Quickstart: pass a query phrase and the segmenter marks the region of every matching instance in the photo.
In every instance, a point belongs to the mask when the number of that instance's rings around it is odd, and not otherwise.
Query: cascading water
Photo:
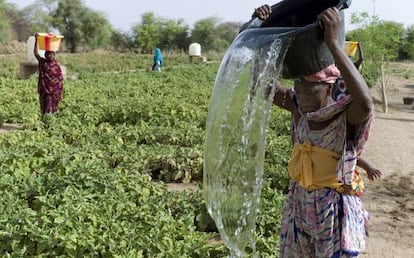
[[[239,34],[225,54],[217,75],[211,99],[207,121],[204,154],[204,191],[207,209],[214,220],[222,238],[229,250],[232,258],[248,256],[246,249],[249,245],[255,258],[255,250],[254,231],[259,205],[268,124],[275,88],[269,86],[281,76],[285,78],[295,78],[316,72],[335,61],[324,42],[317,16],[326,9],[335,5],[339,11],[348,7],[352,0],[326,0],[316,3],[312,0],[284,0],[272,6],[272,15],[264,22],[255,17],[243,27],[244,31]],[[344,35],[342,30],[341,42]]]
[[[255,246],[254,235],[257,212],[258,214],[267,132],[270,112],[275,91],[271,85],[279,77],[281,65],[292,38],[288,37],[281,37],[283,31],[272,29],[250,29],[239,34],[225,54],[217,75],[211,99],[206,127],[206,135],[204,153],[204,191],[207,208],[215,222],[221,237],[230,251],[230,257],[246,257],[246,247],[250,246],[255,257]]]

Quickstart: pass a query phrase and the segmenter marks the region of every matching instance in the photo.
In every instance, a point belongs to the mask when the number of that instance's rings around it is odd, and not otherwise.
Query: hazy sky
[[[255,8],[265,3],[271,5],[280,1],[267,2],[262,0],[192,0],[117,0],[113,1],[109,0],[83,0],[84,4],[93,9],[102,11],[115,28],[127,31],[134,25],[141,21],[142,14],[148,12],[153,12],[159,17],[171,19],[183,19],[191,28],[197,20],[213,16],[220,18],[222,21],[243,22],[248,21],[251,14]],[[352,28],[349,24],[350,13],[367,11],[370,15],[376,14],[382,20],[389,20],[399,22],[404,24],[404,26],[414,25],[414,1],[410,0],[353,0],[351,6],[345,13],[347,30]],[[8,2],[15,3],[21,8],[34,3],[36,0],[5,0]]]

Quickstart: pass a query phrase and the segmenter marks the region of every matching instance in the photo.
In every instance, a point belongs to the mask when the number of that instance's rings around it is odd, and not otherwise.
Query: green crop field
[[[225,257],[228,250],[221,241],[217,241],[218,233],[212,227],[204,206],[202,194],[203,154],[204,132],[210,97],[220,61],[190,65],[185,55],[165,55],[165,69],[160,73],[151,72],[152,56],[106,52],[77,54],[57,54],[58,61],[67,68],[67,77],[64,83],[63,99],[58,112],[47,116],[44,124],[40,120],[36,74],[26,80],[19,79],[19,66],[22,57],[5,56],[0,59],[0,115],[5,123],[21,124],[23,129],[0,134],[0,257]],[[257,253],[261,257],[277,257],[281,206],[287,185],[286,165],[290,155],[289,115],[275,108],[272,112],[266,149],[265,175],[255,236]],[[196,183],[199,187],[193,191],[168,191],[166,184],[171,183]]]

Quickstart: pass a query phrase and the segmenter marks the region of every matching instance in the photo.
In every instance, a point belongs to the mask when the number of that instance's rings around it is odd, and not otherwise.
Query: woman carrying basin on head
[[[53,51],[46,51],[44,58],[39,55],[37,43],[38,39],[38,35],[36,32],[35,37],[34,54],[38,62],[39,73],[38,86],[38,91],[40,103],[40,107],[42,118],[45,114],[49,113],[53,113],[58,110],[58,106],[61,100],[63,88],[63,74],[60,66],[56,60],[56,53]]]

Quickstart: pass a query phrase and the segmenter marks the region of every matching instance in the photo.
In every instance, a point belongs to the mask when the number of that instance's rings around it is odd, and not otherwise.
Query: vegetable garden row
[[[27,80],[18,80],[19,56],[0,59],[0,112],[5,122],[23,124],[24,129],[0,135],[0,210],[0,256],[8,257],[225,257],[228,251],[221,241],[214,241],[218,236],[204,207],[202,183],[204,131],[210,97],[219,63],[188,65],[186,56],[165,56],[166,66],[162,73],[149,72],[152,56],[103,52],[82,54],[58,54],[58,61],[68,68],[68,76],[64,83],[63,100],[57,113],[47,116],[44,124],[40,120],[36,74]],[[280,211],[287,182],[285,168],[289,155],[289,115],[276,109],[272,111],[266,151],[265,176],[255,238],[257,254],[261,257],[277,257],[278,248]],[[167,191],[166,183],[191,183],[199,185],[195,191]]]

